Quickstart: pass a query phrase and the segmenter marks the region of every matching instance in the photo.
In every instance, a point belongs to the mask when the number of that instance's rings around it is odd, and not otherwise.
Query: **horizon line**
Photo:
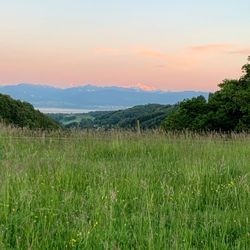
[[[146,89],[142,87],[136,85],[136,84],[116,86],[117,85],[105,85],[101,86],[93,84],[75,85],[73,86],[69,84],[69,86],[68,87],[64,87],[56,86],[50,84],[32,83],[27,83],[1,84],[0,82],[0,88],[3,87],[11,86],[28,85],[37,86],[50,87],[52,88],[65,90],[75,88],[91,86],[99,88],[114,88],[131,89],[135,89],[133,90],[139,89],[146,92],[155,92],[159,91],[164,92],[190,92],[190,91],[194,92],[213,93],[217,91],[218,90],[210,91],[212,90],[207,91],[199,90],[192,90],[194,89],[188,90],[180,90],[176,91],[168,89],[169,90],[157,89]]]

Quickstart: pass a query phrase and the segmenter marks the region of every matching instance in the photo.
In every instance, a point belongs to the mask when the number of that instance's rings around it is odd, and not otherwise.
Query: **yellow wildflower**
[[[76,241],[77,240],[73,238],[72,240],[75,244]]]

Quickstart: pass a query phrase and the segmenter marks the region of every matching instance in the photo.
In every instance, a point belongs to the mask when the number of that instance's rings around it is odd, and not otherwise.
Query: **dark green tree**
[[[179,103],[179,106],[177,110],[171,112],[165,122],[162,124],[165,130],[181,130],[185,129],[194,130],[198,130],[196,131],[203,130],[207,127],[207,120],[208,106],[206,100],[203,96],[200,96],[196,98],[192,98],[191,100],[183,100],[185,101]]]

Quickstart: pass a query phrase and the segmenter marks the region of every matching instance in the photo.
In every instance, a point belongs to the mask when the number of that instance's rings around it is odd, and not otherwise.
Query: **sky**
[[[250,0],[244,0],[140,0],[0,0],[0,85],[24,83],[45,84],[63,88],[91,84],[99,86],[109,86],[140,87],[146,90],[158,89],[175,91],[190,90],[213,91],[218,89],[217,85],[225,78],[239,78],[242,73],[241,68],[247,61],[247,57],[250,53]]]

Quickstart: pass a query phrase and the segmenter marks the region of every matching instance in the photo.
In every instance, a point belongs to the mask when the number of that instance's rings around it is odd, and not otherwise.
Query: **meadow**
[[[250,134],[219,134],[213,133],[200,135],[192,133],[166,133],[159,131],[150,131],[139,134],[123,131],[67,131],[46,133],[12,128],[0,125],[0,249],[241,249],[250,249],[250,197],[249,192],[250,176]]]

